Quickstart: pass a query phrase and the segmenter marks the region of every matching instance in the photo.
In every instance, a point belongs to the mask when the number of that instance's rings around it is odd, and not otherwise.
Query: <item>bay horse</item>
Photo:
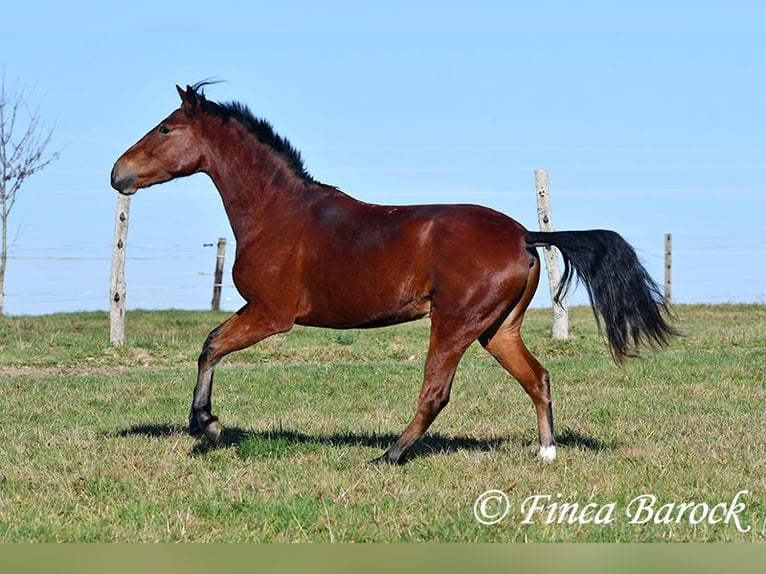
[[[214,369],[224,356],[299,325],[341,329],[382,327],[428,317],[432,323],[422,385],[413,419],[391,447],[375,461],[400,464],[447,403],[458,362],[476,339],[522,386],[535,406],[541,459],[556,459],[549,373],[522,343],[521,324],[537,287],[541,266],[536,247],[555,246],[562,252],[565,268],[559,296],[576,277],[587,289],[594,312],[616,362],[637,354],[641,345],[665,346],[675,331],[661,293],[632,248],[619,234],[608,230],[533,232],[502,213],[475,205],[373,205],[356,200],[335,187],[317,182],[306,170],[298,150],[239,102],[222,104],[206,99],[203,82],[178,89],[182,105],[131,147],[113,165],[110,184],[122,194],[199,172],[209,175],[220,194],[236,240],[233,280],[246,305],[208,335],[198,360],[198,372],[187,430],[217,444],[223,427],[210,410]]]

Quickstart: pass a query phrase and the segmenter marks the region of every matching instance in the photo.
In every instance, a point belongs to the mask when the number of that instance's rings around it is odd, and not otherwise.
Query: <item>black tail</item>
[[[574,277],[573,269],[580,281],[585,285],[600,329],[603,321],[612,356],[618,363],[630,356],[638,356],[641,345],[666,346],[671,337],[678,335],[678,331],[667,322],[672,318],[660,289],[640,262],[633,248],[617,233],[607,230],[588,230],[590,231],[527,232],[526,241],[530,247],[536,247],[553,245],[559,249],[564,261],[564,273],[555,300],[568,290]]]

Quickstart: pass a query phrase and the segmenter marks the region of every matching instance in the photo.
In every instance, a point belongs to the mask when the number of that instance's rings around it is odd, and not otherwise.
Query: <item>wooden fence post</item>
[[[226,238],[219,238],[217,248],[216,266],[215,267],[214,280],[213,295],[211,303],[211,311],[220,311],[220,304],[222,284],[226,245]]]
[[[130,205],[130,196],[118,194],[114,238],[111,263],[110,284],[110,343],[115,346],[122,346],[124,342],[126,297],[125,263],[126,255],[129,211]]]
[[[553,311],[553,319],[552,334],[554,339],[561,340],[568,338],[568,314],[565,297],[562,296],[559,304],[554,303],[554,296],[558,289],[561,279],[558,257],[558,251],[554,246],[543,247]],[[537,200],[537,207],[540,230],[548,232],[554,231],[550,204],[548,174],[546,170],[535,170],[535,177]]]
[[[665,234],[665,263],[664,286],[664,291],[665,301],[667,304],[671,304],[671,290],[672,268],[672,237],[670,233]]]

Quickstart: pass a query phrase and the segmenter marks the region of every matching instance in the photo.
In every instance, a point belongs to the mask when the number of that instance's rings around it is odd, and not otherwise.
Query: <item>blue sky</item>
[[[766,5],[759,1],[631,2],[288,2],[38,2],[32,0],[4,5],[0,57],[7,85],[25,85],[44,118],[56,127],[52,146],[61,158],[29,181],[10,220],[12,244],[6,284],[6,313],[29,314],[108,308],[109,263],[116,197],[108,182],[113,160],[180,103],[174,87],[214,76],[226,82],[207,88],[210,99],[242,101],[300,149],[311,175],[366,201],[385,203],[471,202],[492,206],[536,229],[534,169],[549,170],[555,224],[558,229],[611,228],[623,234],[637,249],[653,276],[662,281],[663,234],[673,233],[674,259],[673,293],[675,302],[766,302],[766,119],[764,70]],[[203,175],[140,191],[132,200],[127,271],[129,308],[208,308],[211,293],[216,240],[221,236],[234,241],[216,190]],[[234,310],[240,303],[227,274],[223,307]],[[541,288],[534,305],[548,305],[546,288]],[[579,291],[572,302],[587,301]]]

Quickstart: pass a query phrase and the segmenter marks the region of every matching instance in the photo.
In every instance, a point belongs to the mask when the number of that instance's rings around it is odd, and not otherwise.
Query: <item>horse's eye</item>
[[[163,124],[159,126],[159,132],[164,135],[168,134],[170,132],[170,128],[167,125]]]

